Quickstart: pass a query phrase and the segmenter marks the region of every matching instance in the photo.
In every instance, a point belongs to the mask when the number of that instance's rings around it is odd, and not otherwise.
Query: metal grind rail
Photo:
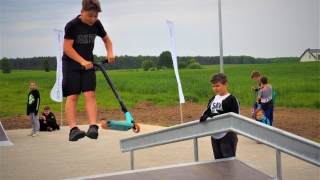
[[[268,125],[261,123],[235,113],[228,113],[208,119],[200,124],[198,120],[147,133],[122,139],[120,141],[120,147],[122,152],[126,152],[130,151],[131,165],[131,170],[134,170],[134,151],[140,149],[148,148],[161,145],[183,141],[193,139],[194,143],[194,161],[198,162],[198,138],[213,135],[211,134],[232,131],[246,137],[260,142],[275,149],[276,151],[277,179],[282,180],[281,159],[281,152],[285,153],[317,166],[320,167],[320,146],[319,144],[304,138]]]

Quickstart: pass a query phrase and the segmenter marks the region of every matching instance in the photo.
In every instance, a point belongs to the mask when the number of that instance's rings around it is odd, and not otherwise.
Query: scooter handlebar
[[[108,63],[109,63],[108,59],[106,59],[97,63],[93,62],[93,64],[94,66],[98,66],[99,64],[102,65]],[[85,69],[84,65],[83,67],[82,65],[82,69]],[[116,57],[115,60],[116,62]]]
[[[109,63],[108,59],[104,59],[106,60],[101,61],[102,64]],[[113,61],[116,61],[116,57],[115,60]]]

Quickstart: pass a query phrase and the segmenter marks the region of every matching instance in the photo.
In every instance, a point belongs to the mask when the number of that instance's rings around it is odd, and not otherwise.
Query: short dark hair
[[[227,80],[227,76],[225,74],[221,73],[217,73],[213,75],[212,74],[211,80],[210,78],[211,84],[215,84],[219,82],[222,84],[224,84],[228,82]]]
[[[95,11],[100,12],[102,11],[101,9],[100,2],[97,0],[83,0],[82,3],[82,10],[86,11],[93,10],[97,10]]]
[[[44,106],[44,110],[50,110],[50,107],[48,106]]]
[[[258,112],[262,112],[263,116],[264,114],[264,110],[262,108],[258,107],[255,111],[254,113],[254,117],[255,119]]]
[[[261,83],[264,84],[268,84],[268,78],[266,76],[262,76],[260,80]]]
[[[251,74],[251,78],[258,77],[260,77],[260,72],[256,70],[254,70]]]

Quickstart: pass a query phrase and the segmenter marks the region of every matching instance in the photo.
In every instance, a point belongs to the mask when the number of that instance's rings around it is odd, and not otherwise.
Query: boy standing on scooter
[[[97,119],[97,107],[95,94],[96,82],[96,75],[93,66],[94,59],[93,52],[95,37],[97,36],[101,37],[105,45],[107,52],[107,58],[109,63],[114,62],[115,58],[113,51],[112,42],[98,18],[98,14],[102,11],[98,0],[82,0],[82,8],[79,15],[67,23],[65,27],[64,46],[63,48],[64,52],[62,59],[63,63],[63,80],[62,84],[63,92],[63,96],[67,97],[65,107],[66,118],[70,127],[69,141],[76,141],[86,136],[92,139],[98,139],[98,126],[96,125]],[[82,91],[86,104],[86,110],[89,124],[89,128],[87,132],[82,131],[77,127],[76,120],[76,108],[78,100],[78,96]]]

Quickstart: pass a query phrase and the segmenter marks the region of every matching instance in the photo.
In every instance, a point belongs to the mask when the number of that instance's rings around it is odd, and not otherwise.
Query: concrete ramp
[[[13,144],[9,139],[6,134],[1,122],[0,123],[0,146],[9,146],[13,145]]]
[[[266,180],[275,179],[270,176],[250,166],[236,158],[229,158],[227,159],[219,160],[203,162],[197,162],[182,164],[166,166],[151,168],[112,173],[103,174],[84,177],[74,178],[75,179],[84,179],[105,180],[103,179],[112,180],[126,180],[130,179],[149,180],[161,180],[165,179],[176,180],[182,180],[186,179],[191,180],[199,180],[197,179],[206,180],[236,180]]]

